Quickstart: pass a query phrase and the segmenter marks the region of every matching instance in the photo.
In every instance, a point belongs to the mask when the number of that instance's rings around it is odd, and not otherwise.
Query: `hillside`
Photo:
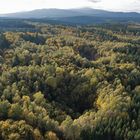
[[[102,10],[95,9],[89,8],[81,8],[79,9],[41,9],[25,12],[13,13],[9,14],[1,15],[1,17],[13,18],[30,19],[43,19],[50,20],[58,22],[63,22],[61,23],[67,22],[65,23],[81,24],[79,23],[83,24],[102,23],[109,22],[107,21],[118,22],[126,22],[131,21],[140,22],[140,15],[139,13],[131,12],[126,13],[124,12],[113,12]],[[77,21],[76,19],[77,17]]]
[[[140,23],[135,23],[124,24],[118,23],[105,24],[86,26],[74,26],[40,23],[39,21],[23,20],[4,19],[0,21],[0,108],[0,139],[3,140],[140,140],[140,54]]]

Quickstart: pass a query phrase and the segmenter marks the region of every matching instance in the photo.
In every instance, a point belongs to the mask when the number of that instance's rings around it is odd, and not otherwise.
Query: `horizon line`
[[[54,7],[50,8],[39,8],[28,10],[18,11],[6,13],[0,13],[0,15],[14,14],[17,13],[30,12],[37,10],[49,10],[53,9],[60,10],[68,10],[81,9],[85,9],[83,8],[87,9],[85,8],[90,9],[99,10],[111,12],[125,13],[136,13],[140,14],[140,12],[136,11],[130,11],[116,10],[108,10],[99,8],[87,7],[89,6],[85,7],[81,7],[69,8],[52,8]]]

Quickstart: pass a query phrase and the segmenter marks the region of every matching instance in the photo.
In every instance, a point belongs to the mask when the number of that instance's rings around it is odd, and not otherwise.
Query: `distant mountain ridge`
[[[50,20],[61,21],[76,23],[82,23],[82,22],[87,24],[89,23],[96,22],[96,18],[97,19],[102,22],[104,21],[113,20],[118,21],[122,20],[127,21],[136,21],[140,22],[140,13],[132,12],[114,12],[102,10],[89,8],[80,8],[78,9],[41,9],[25,12],[21,12],[6,14],[0,15],[0,17],[13,18],[17,18],[30,19],[28,18],[37,19],[41,19],[45,18]],[[86,20],[88,21],[83,21]]]

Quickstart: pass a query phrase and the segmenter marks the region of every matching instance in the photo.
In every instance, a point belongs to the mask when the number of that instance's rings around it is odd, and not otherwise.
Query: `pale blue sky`
[[[92,7],[92,8],[108,10],[115,11],[125,11],[130,12],[128,11],[140,12],[140,0],[0,0],[0,13],[8,13],[20,11],[27,11],[35,9],[48,8],[58,8],[65,9],[69,8],[86,7]]]

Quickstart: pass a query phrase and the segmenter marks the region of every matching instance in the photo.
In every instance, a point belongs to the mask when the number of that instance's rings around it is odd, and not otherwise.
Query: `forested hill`
[[[58,23],[58,22],[78,24],[87,24],[100,23],[104,23],[109,21],[116,22],[126,22],[131,21],[140,22],[140,13],[132,12],[114,12],[102,10],[89,8],[81,8],[79,9],[41,9],[25,12],[20,12],[8,14],[0,15],[0,17],[14,18],[31,19],[43,19],[55,21]]]
[[[140,24],[136,23],[126,24],[106,24],[86,26],[70,26],[46,24],[38,22],[18,20],[15,22],[9,19],[8,24],[0,24],[0,97],[0,140],[140,140]]]

